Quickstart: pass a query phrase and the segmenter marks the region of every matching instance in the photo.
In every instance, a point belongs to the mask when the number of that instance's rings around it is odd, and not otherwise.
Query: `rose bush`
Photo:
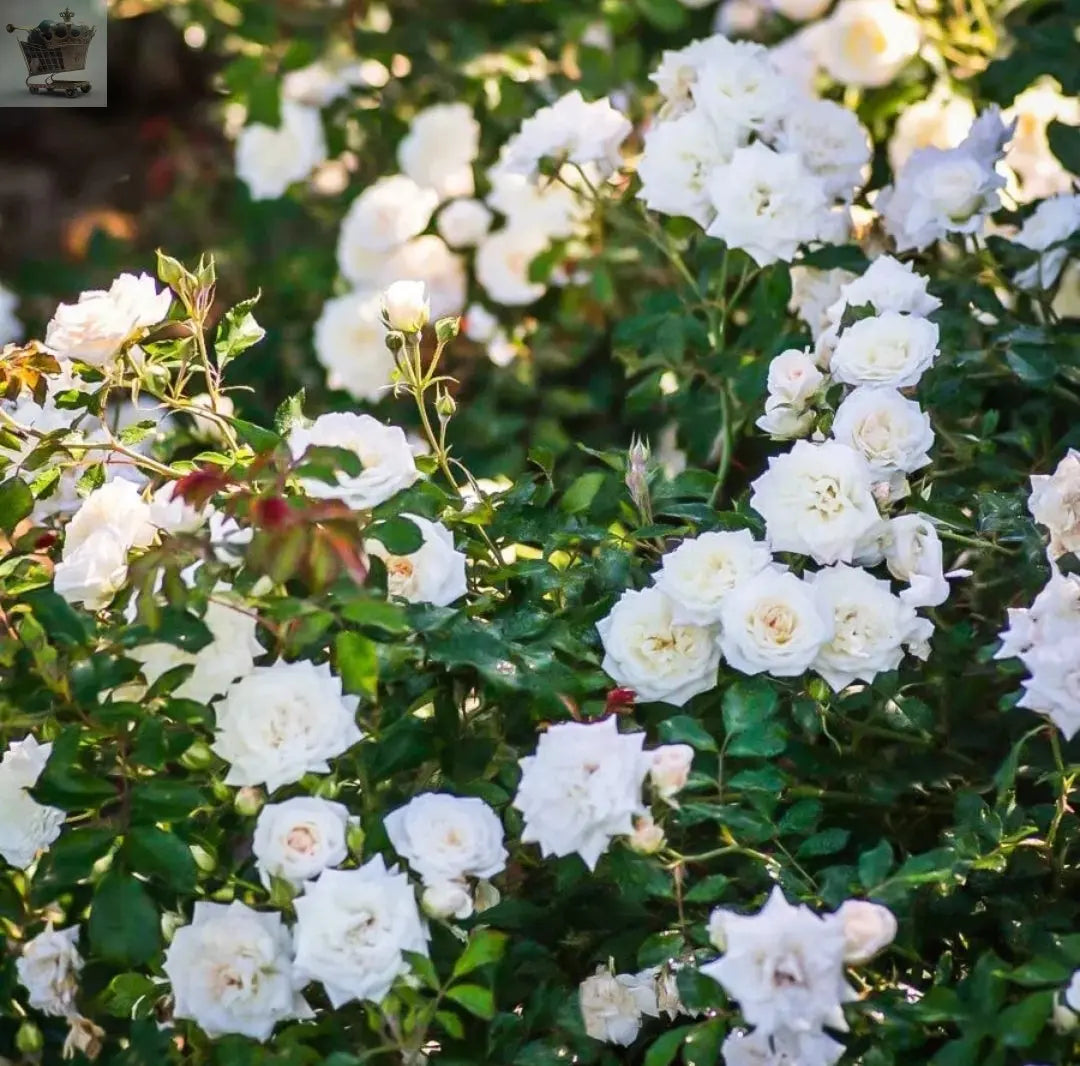
[[[161,252],[156,275],[125,273],[55,307],[41,335],[0,356],[0,738],[0,1057],[34,1063],[79,1056],[115,1064],[591,1063],[1061,1065],[1075,1061],[1080,927],[1076,890],[1080,499],[1075,422],[1080,366],[1076,305],[1075,129],[1001,110],[1034,79],[1023,48],[990,61],[992,16],[953,43],[948,20],[865,0],[761,10],[729,1],[719,12],[731,36],[709,35],[712,13],[656,2],[609,10],[600,27],[554,4],[520,31],[523,40],[570,42],[557,61],[502,45],[416,39],[416,20],[364,14],[350,52],[287,51],[247,5],[232,33],[258,41],[225,74],[247,118],[236,149],[253,230],[292,210],[300,260],[248,272],[253,248],[188,266]],[[321,387],[285,396],[272,417],[244,391],[299,326],[313,328],[319,362],[349,395],[329,411]],[[957,129],[899,130],[903,103],[961,84],[978,105]],[[1029,27],[1022,6],[1008,27],[1020,45],[1038,34],[1045,68],[1076,89],[1052,38],[1068,17],[1051,6]],[[264,296],[222,306],[247,273],[268,280]],[[410,62],[433,86],[414,99],[402,88]],[[603,37],[649,25],[632,47]],[[387,129],[366,120],[382,100]]]

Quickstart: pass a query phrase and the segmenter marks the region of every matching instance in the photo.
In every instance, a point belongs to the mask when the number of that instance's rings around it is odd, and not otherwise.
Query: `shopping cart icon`
[[[31,94],[46,93],[61,93],[69,97],[90,93],[91,82],[81,79],[59,79],[55,75],[65,72],[85,70],[87,51],[95,33],[94,26],[73,23],[74,15],[67,7],[60,14],[61,21],[44,20],[36,27],[17,27],[9,23],[6,27],[8,33],[21,32],[27,36],[17,38],[28,72],[25,82]]]

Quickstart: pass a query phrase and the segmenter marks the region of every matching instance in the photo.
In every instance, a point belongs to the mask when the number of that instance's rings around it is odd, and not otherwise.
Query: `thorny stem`
[[[985,549],[997,552],[1004,555],[1013,556],[1017,554],[1016,550],[1007,548],[987,540],[980,540],[942,528],[938,530],[939,536],[944,539],[978,549]]]

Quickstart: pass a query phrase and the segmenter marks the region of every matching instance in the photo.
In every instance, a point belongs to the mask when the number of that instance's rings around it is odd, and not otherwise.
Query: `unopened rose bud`
[[[437,919],[453,917],[460,919],[468,918],[473,912],[473,901],[465,885],[455,881],[447,881],[430,885],[424,890],[421,901],[422,908],[428,916]]]
[[[630,847],[637,853],[645,855],[654,854],[662,848],[665,842],[665,836],[661,827],[655,823],[650,814],[635,818],[634,829],[629,838]]]
[[[214,760],[214,756],[208,745],[203,741],[197,740],[180,756],[180,763],[185,769],[194,770],[201,770],[210,766]]]
[[[477,884],[474,894],[474,903],[476,912],[482,912],[495,906],[501,901],[501,893],[490,881],[480,880]]]
[[[260,811],[266,800],[266,796],[260,788],[252,786],[246,786],[239,789],[235,796],[234,806],[238,813],[247,816],[253,816]]]
[[[636,699],[636,694],[633,689],[626,687],[618,687],[608,691],[605,703],[605,713],[609,715],[627,712],[633,709]]]
[[[627,469],[625,482],[634,503],[646,521],[651,520],[651,507],[647,477],[650,452],[648,444],[636,435],[632,441],[627,456]]]
[[[18,1030],[15,1037],[16,1048],[25,1055],[33,1055],[38,1053],[42,1050],[44,1043],[43,1035],[39,1027],[31,1021],[23,1021]]]
[[[694,755],[693,748],[685,744],[661,745],[652,752],[652,762],[649,773],[652,785],[659,797],[668,801],[686,785]]]
[[[885,906],[862,900],[847,900],[837,911],[835,916],[842,924],[845,946],[844,961],[855,964],[866,962],[894,940],[897,930],[897,921],[892,912]]]
[[[404,335],[400,332],[391,330],[386,335],[384,339],[386,346],[391,353],[396,355],[403,350],[405,342]]]
[[[438,415],[441,420],[449,420],[456,412],[457,408],[457,404],[453,397],[450,393],[444,391],[440,393],[436,401],[435,407]]]
[[[457,337],[460,327],[460,319],[455,316],[441,318],[436,322],[435,327],[436,337],[439,343],[443,344],[447,343]]]
[[[393,283],[383,293],[381,307],[384,321],[389,329],[411,334],[420,332],[430,319],[430,308],[424,283],[420,281],[401,280]]]

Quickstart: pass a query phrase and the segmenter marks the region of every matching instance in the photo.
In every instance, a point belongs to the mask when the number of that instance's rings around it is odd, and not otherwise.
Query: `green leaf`
[[[488,929],[473,930],[465,950],[455,963],[452,974],[452,978],[458,978],[482,966],[499,960],[505,951],[508,939],[506,934]]]
[[[787,737],[786,731],[780,723],[767,721],[755,724],[737,733],[727,747],[728,754],[735,756],[771,757],[782,753],[786,747]]]
[[[389,553],[396,556],[412,555],[421,548],[424,542],[420,528],[411,520],[403,516],[397,516],[372,523],[365,532],[365,535],[381,542]]]
[[[152,1013],[153,1005],[163,994],[163,989],[147,976],[137,973],[124,973],[115,976],[101,995],[101,1001],[106,1011],[111,1015],[122,1018],[149,1017]]]
[[[726,1034],[727,1022],[723,1017],[717,1017],[694,1027],[694,1031],[687,1035],[684,1042],[683,1055],[686,1066],[714,1066],[718,1062],[720,1045]]]
[[[168,822],[186,819],[207,801],[200,789],[191,784],[159,778],[134,785],[131,796],[132,819],[146,823],[162,821]]]
[[[9,535],[16,525],[32,513],[34,505],[34,496],[28,485],[18,478],[12,478],[0,484],[0,530]]]
[[[735,682],[725,691],[722,703],[724,724],[728,734],[735,734],[761,723],[776,711],[778,704],[777,692],[767,683],[759,678]]]
[[[379,666],[376,644],[368,638],[356,632],[348,631],[339,633],[335,639],[335,667],[347,692],[362,695],[372,701],[377,697]]]
[[[257,292],[256,295],[239,303],[224,314],[217,328],[214,347],[219,367],[224,368],[228,362],[261,340],[265,335],[265,331],[257,322],[251,312],[262,294]]]
[[[654,1041],[645,1054],[643,1066],[666,1066],[673,1061],[687,1036],[694,1031],[695,1026],[684,1025],[664,1033]]]
[[[242,442],[247,444],[257,453],[271,452],[282,446],[284,442],[278,434],[241,419],[229,416],[227,420],[233,426]]]
[[[300,388],[300,391],[289,397],[278,406],[274,416],[274,428],[282,437],[286,437],[293,428],[303,425],[306,420],[303,411],[303,404],[305,400],[305,390]]]
[[[1080,174],[1080,126],[1069,125],[1054,118],[1047,127],[1047,135],[1051,150],[1067,171],[1073,174]]]
[[[730,883],[729,878],[721,874],[716,874],[708,877],[691,887],[684,897],[687,903],[711,903],[723,897]]]
[[[494,1017],[495,1011],[494,997],[491,990],[477,985],[465,984],[451,987],[446,994],[448,998],[453,1000],[478,1017],[489,1020]]]
[[[1044,991],[1028,996],[1019,1003],[1005,1009],[998,1017],[997,1028],[1000,1042],[1009,1047],[1026,1048],[1032,1045],[1049,1022],[1056,993],[1055,991]]]
[[[144,964],[156,955],[160,946],[160,920],[158,912],[142,884],[132,876],[111,870],[98,885],[93,897],[88,925],[90,941],[96,956],[109,962],[136,966]]]
[[[410,632],[412,628],[402,606],[379,600],[355,600],[343,606],[342,615],[346,620],[361,626],[367,626],[394,635],[402,635]]]
[[[892,867],[894,859],[892,846],[884,837],[874,848],[863,853],[860,857],[858,863],[859,878],[864,887],[869,890],[883,881]]]
[[[814,834],[802,842],[795,853],[798,858],[830,855],[839,852],[845,847],[850,836],[850,830],[836,828],[830,828]]]
[[[698,750],[715,752],[719,750],[716,741],[698,721],[686,715],[676,715],[662,721],[659,728],[661,739],[668,743],[684,743]]]
[[[464,1026],[461,1020],[457,1015],[450,1011],[441,1010],[436,1012],[436,1020],[451,1037],[459,1040],[464,1038],[465,1034]]]
[[[188,892],[194,889],[197,876],[197,866],[187,845],[179,838],[152,825],[133,827],[126,841],[126,851],[133,870],[144,875],[158,877],[177,892]]]
[[[559,503],[560,509],[569,514],[577,514],[587,510],[608,476],[602,471],[590,471],[578,477],[569,487],[563,495]]]
[[[685,6],[677,0],[636,0],[638,8],[647,20],[655,26],[664,31],[671,32],[681,29],[686,23],[688,16]]]

